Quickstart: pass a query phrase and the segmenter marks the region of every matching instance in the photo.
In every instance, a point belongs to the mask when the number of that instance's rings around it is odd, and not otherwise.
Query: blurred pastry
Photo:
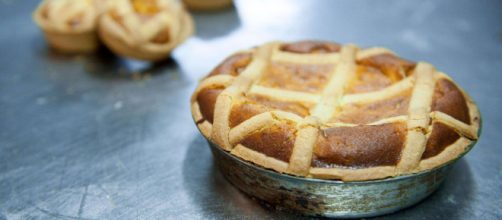
[[[43,31],[47,40],[52,47],[62,52],[79,53],[93,52],[99,45],[96,32],[95,31],[97,20],[99,13],[95,0],[44,0],[38,7],[33,14],[34,21],[38,24]]]
[[[105,13],[101,17],[99,21],[98,32],[101,39],[112,51],[120,55],[141,60],[153,61],[157,61],[168,58],[170,52],[192,34],[194,29],[194,25],[190,16],[178,1],[170,0],[116,0],[111,2]]]
[[[183,0],[183,3],[191,10],[201,10],[199,11],[208,10],[215,10],[222,9],[228,7],[232,5],[232,0]]]

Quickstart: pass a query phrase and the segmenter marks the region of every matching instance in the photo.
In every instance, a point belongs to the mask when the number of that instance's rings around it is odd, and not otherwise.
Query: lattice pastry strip
[[[299,129],[298,135],[296,139],[288,170],[291,173],[302,175],[308,174],[311,162],[313,149],[319,132],[319,124],[324,123],[331,118],[340,102],[344,89],[345,85],[350,79],[354,70],[354,63],[356,47],[352,45],[349,45],[342,48],[340,59],[341,63],[336,67],[334,73],[331,74],[331,78],[324,90],[319,102],[314,108],[312,116],[305,119],[304,123]]]
[[[401,154],[401,159],[398,165],[399,171],[404,172],[414,169],[418,164],[425,149],[426,142],[425,131],[430,122],[430,117],[429,113],[435,84],[433,75],[435,71],[431,64],[423,63],[419,63],[415,69],[415,82],[408,112],[407,128],[408,130],[406,142],[403,150]]]
[[[314,109],[313,115],[319,118],[321,122],[325,123],[332,117],[334,112],[341,101],[345,87],[345,86],[351,78],[354,72],[354,61],[356,50],[355,46],[351,45],[342,48],[341,55],[341,62],[336,68],[331,80],[329,80],[319,103]]]
[[[479,113],[471,98],[456,86],[448,76],[435,70],[433,66],[424,62],[414,64],[401,60],[390,50],[383,48],[372,48],[360,50],[352,44],[341,47],[334,45],[324,46],[320,43],[304,42],[293,44],[294,51],[286,51],[287,44],[275,42],[243,53],[252,53],[252,61],[243,69],[231,71],[238,72],[238,76],[222,75],[213,75],[203,80],[192,97],[192,114],[203,134],[224,149],[239,157],[270,169],[299,176],[332,179],[340,179],[348,181],[376,179],[405,174],[432,168],[455,158],[461,154],[478,138],[479,120]],[[334,66],[327,74],[329,80],[324,83],[322,93],[289,90],[279,87],[269,87],[258,84],[274,66],[269,62],[277,62],[290,65],[291,74],[302,74],[302,68],[314,69],[319,65]],[[408,112],[398,112],[392,116],[375,119],[366,123],[350,123],[337,120],[348,105],[362,106],[377,113],[382,106],[393,106],[406,107]],[[285,136],[284,143],[273,143],[269,146],[290,148],[291,153],[285,153],[286,149],[268,149],[262,152],[269,145],[251,148],[243,144],[250,137],[266,137],[269,130],[285,123],[293,126],[294,144],[288,145],[289,136]],[[199,106],[198,97],[200,92],[212,87],[223,87],[215,102],[214,111],[214,119],[212,123],[205,119],[202,112],[207,111],[207,107]],[[371,155],[371,150],[391,149],[375,140],[374,147],[363,142],[373,135],[384,136],[382,140],[391,139],[390,145],[399,148],[394,152],[377,152],[383,159]],[[370,87],[370,91],[347,94],[353,80],[358,80],[371,86],[375,83],[385,85]],[[308,115],[301,116],[294,110],[298,104],[308,107]],[[241,122],[231,127],[232,114],[237,111],[243,118]],[[357,153],[363,145],[368,147],[368,155]],[[343,139],[347,137],[358,137],[358,131],[371,133],[360,133],[359,138],[351,139]],[[278,150],[282,156],[278,157],[274,156],[274,150]],[[345,152],[346,156],[340,158],[337,151]],[[451,140],[445,140],[442,136],[452,136]],[[338,161],[349,165],[340,165],[331,161]],[[363,157],[368,157],[375,161],[365,161]],[[348,136],[329,136],[347,133]],[[359,163],[368,165],[356,166],[350,165]],[[262,139],[258,143],[267,144]],[[328,162],[323,162],[327,154]],[[351,158],[360,154],[361,158]],[[446,142],[448,146],[439,146]]]
[[[214,121],[211,138],[217,143],[221,145],[224,149],[229,150],[233,148],[229,141],[229,134],[230,130],[229,125],[229,118],[234,99],[236,99],[250,88],[252,84],[260,77],[266,66],[270,55],[271,49],[275,43],[271,43],[256,50],[254,55],[254,59],[244,71],[234,80],[233,84],[228,87],[218,96],[215,107],[215,112]]]

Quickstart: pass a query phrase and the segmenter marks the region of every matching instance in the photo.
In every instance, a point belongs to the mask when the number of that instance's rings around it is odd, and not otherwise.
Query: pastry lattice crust
[[[386,178],[431,169],[459,157],[478,137],[480,118],[478,110],[472,99],[445,74],[437,71],[431,64],[424,62],[413,63],[400,58],[391,51],[383,48],[360,49],[353,44],[343,45],[325,42],[305,41],[293,43],[272,42],[248,51],[241,51],[228,58],[200,82],[191,99],[192,116],[203,135],[230,153],[260,166],[284,173],[305,177],[359,181]]]

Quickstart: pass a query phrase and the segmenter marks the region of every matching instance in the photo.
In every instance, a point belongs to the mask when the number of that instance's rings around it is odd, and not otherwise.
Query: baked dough
[[[48,42],[52,47],[62,52],[77,53],[85,53],[95,51],[99,44],[95,30],[98,17],[100,13],[101,4],[94,0],[43,0],[33,14],[33,19],[43,31]]]
[[[459,157],[477,140],[480,123],[480,115],[477,107],[470,97],[449,77],[426,62],[413,62],[402,59],[389,49],[379,47],[362,49],[353,44],[343,45],[327,42],[304,41],[295,43],[273,42],[245,51],[238,52],[225,60],[200,82],[191,99],[192,116],[202,134],[212,142],[234,155],[257,165],[283,173],[310,178],[333,179],[348,181],[361,181],[379,179],[414,173],[435,168]]]
[[[179,2],[172,0],[116,0],[111,2],[107,10],[101,17],[99,21],[99,34],[104,43],[115,53],[124,56],[137,59],[151,61],[157,61],[168,58],[170,52],[192,34],[194,30],[194,25],[192,19]]]

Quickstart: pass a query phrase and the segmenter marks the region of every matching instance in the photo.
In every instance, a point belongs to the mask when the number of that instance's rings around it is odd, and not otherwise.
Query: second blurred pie
[[[189,15],[178,1],[168,0],[117,0],[111,2],[107,10],[102,16],[99,22],[98,32],[103,42],[114,52],[120,55],[137,59],[153,61],[157,61],[166,58],[173,49],[191,35],[194,29],[193,21]]]
[[[80,53],[91,52],[95,50],[99,44],[97,38],[95,31],[96,22],[99,15],[99,6],[97,1],[89,0],[76,1],[72,0],[45,0],[38,7],[33,14],[33,18],[43,31],[50,45],[60,51],[65,52],[75,52]]]

